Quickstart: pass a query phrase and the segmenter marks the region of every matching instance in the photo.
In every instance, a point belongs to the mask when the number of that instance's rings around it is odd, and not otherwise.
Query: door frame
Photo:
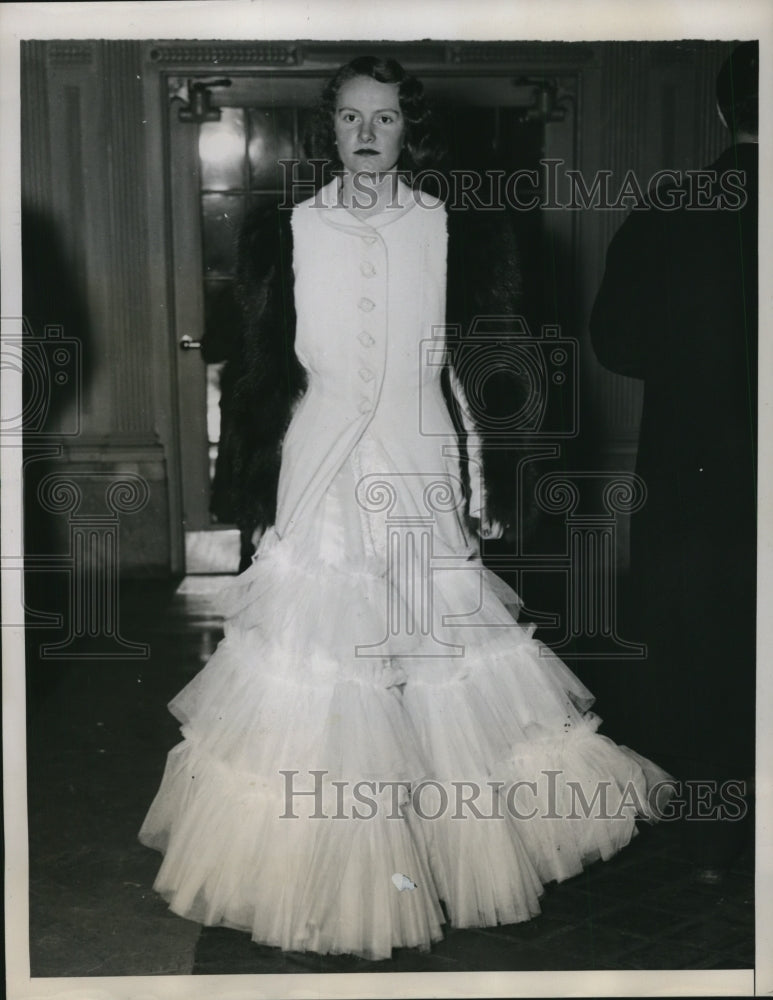
[[[200,281],[192,301],[181,302],[175,255],[173,212],[180,211],[181,197],[190,198],[195,185],[194,210],[188,214],[198,220],[198,174],[191,170],[175,173],[172,116],[177,117],[178,102],[169,100],[173,81],[183,77],[193,82],[228,77],[234,82],[229,91],[213,91],[213,106],[226,106],[242,102],[245,91],[263,90],[266,103],[277,103],[279,88],[283,105],[310,107],[322,84],[341,63],[368,50],[394,56],[426,82],[429,93],[456,94],[470,106],[470,83],[484,80],[493,93],[507,85],[511,99],[521,77],[543,76],[556,79],[570,94],[568,123],[546,123],[545,134],[552,155],[574,165],[578,151],[580,82],[583,69],[594,63],[594,47],[583,43],[545,46],[540,43],[335,43],[303,43],[185,42],[150,40],[144,43],[143,74],[144,105],[149,129],[147,146],[149,223],[154,234],[151,291],[154,300],[153,363],[159,437],[165,449],[170,523],[171,575],[185,574],[185,533],[182,473],[184,448],[178,394],[182,352],[177,344],[184,333],[201,332],[203,325],[203,296]],[[577,254],[577,230],[575,213],[557,212],[552,219],[556,233]],[[201,243],[189,240],[185,243],[201,274]],[[199,130],[181,124],[188,129],[193,143]],[[191,306],[198,306],[198,320],[191,320]],[[187,352],[200,364],[202,380],[205,373],[195,351]],[[572,278],[577,286],[577,267]]]

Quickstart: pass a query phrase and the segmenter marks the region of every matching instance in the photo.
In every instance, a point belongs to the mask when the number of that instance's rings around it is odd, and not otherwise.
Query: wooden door
[[[180,433],[180,466],[187,573],[235,572],[239,564],[240,536],[214,490],[219,432],[219,377],[231,349],[237,317],[231,292],[236,258],[236,239],[245,214],[254,206],[283,198],[287,172],[279,161],[302,159],[301,140],[310,97],[309,81],[283,81],[283,86],[263,80],[242,80],[229,92],[209,122],[181,121],[173,108],[169,123],[172,224],[174,267],[174,326],[177,345],[177,402]]]

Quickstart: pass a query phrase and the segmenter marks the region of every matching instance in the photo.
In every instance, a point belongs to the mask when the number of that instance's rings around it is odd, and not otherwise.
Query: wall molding
[[[21,78],[21,142],[24,155],[24,168],[21,172],[23,206],[39,212],[49,209],[51,198],[50,167],[51,161],[49,94],[46,61],[46,41],[22,41]]]
[[[136,463],[165,464],[164,450],[160,442],[136,441],[116,441],[98,437],[80,439],[76,442],[62,442],[62,461],[74,464],[86,463],[91,464],[95,463],[106,466],[121,465],[128,462]]]
[[[261,43],[220,40],[211,42],[169,41],[146,42],[148,59],[160,68],[198,67],[221,70],[231,67],[286,67],[291,70],[304,66],[337,66],[351,58],[355,50],[364,53],[383,53],[413,67],[418,65],[443,67],[476,66],[486,69],[519,69],[525,65],[551,68],[584,64],[594,59],[596,52],[593,43],[491,42],[389,42],[320,42],[274,41]]]
[[[214,67],[221,63],[231,65],[297,65],[299,61],[298,47],[293,44],[274,43],[262,45],[240,43],[216,42],[208,43],[172,42],[170,43],[154,43],[149,53],[150,61],[161,66],[185,66],[206,64]]]
[[[90,65],[94,60],[94,50],[92,44],[80,44],[73,42],[62,43],[56,42],[48,44],[48,60],[50,64],[67,65]]]

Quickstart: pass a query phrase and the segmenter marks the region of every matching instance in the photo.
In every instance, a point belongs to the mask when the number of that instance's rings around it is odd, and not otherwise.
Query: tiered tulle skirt
[[[326,537],[265,535],[257,561],[228,588],[220,601],[226,618],[225,637],[206,667],[174,698],[169,708],[181,722],[183,741],[170,752],[159,790],[141,829],[142,842],[165,853],[155,886],[176,913],[201,922],[244,929],[258,942],[287,949],[387,958],[394,947],[427,947],[442,936],[443,921],[465,928],[523,921],[537,915],[543,884],[572,877],[591,861],[609,858],[635,835],[635,818],[655,814],[654,790],[668,778],[658,767],[595,732],[599,721],[589,710],[593,697],[566,666],[514,619],[515,594],[473,558],[447,562],[427,575],[419,546],[397,581],[382,551],[345,559],[346,538],[331,538],[336,519],[326,512]]]

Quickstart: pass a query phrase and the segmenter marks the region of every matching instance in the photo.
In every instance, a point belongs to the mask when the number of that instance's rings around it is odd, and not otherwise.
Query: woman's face
[[[382,173],[393,169],[396,165],[402,149],[405,128],[399,102],[399,85],[383,83],[366,76],[357,76],[344,83],[338,93],[334,118],[334,127],[338,153],[345,169],[352,172]]]

